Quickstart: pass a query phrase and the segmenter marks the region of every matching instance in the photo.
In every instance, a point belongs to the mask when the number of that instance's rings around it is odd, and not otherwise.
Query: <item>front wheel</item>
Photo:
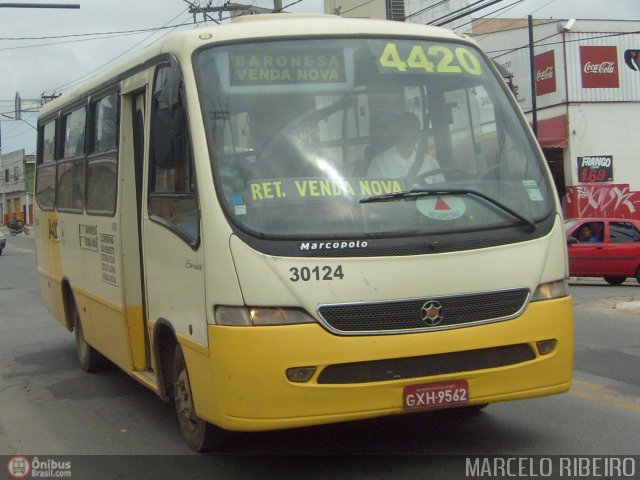
[[[179,425],[184,441],[194,450],[200,452],[205,452],[214,449],[219,449],[223,444],[226,439],[227,432],[199,418],[195,411],[190,383],[183,353],[179,344],[175,348],[173,363],[174,397],[175,406]]]
[[[30,231],[29,228],[25,226],[24,228],[23,226],[23,231],[26,235],[30,235]]]
[[[611,285],[615,286],[620,285],[626,281],[626,276],[603,276],[604,280]]]
[[[16,230],[12,229],[10,229],[10,235],[12,236],[16,236],[18,232]]]

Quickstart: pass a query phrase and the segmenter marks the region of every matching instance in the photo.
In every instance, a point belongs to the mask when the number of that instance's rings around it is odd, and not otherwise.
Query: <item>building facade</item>
[[[640,158],[635,145],[635,130],[640,114],[640,21],[598,20],[548,20],[534,19],[532,23],[533,45],[532,56],[529,47],[529,30],[527,19],[483,18],[470,21],[468,16],[445,25],[459,32],[471,33],[493,60],[511,73],[514,94],[533,127],[535,110],[537,136],[553,175],[567,217],[602,216],[640,219]],[[455,17],[457,12],[475,5],[467,0],[443,2],[432,0],[375,0],[368,2],[356,0],[325,0],[325,13],[354,17],[364,17],[420,23],[436,23],[439,19]],[[532,69],[535,80],[535,91],[532,87]]]
[[[640,113],[640,21],[576,20],[553,20],[533,25],[533,63],[535,90],[531,81],[532,64],[529,49],[529,30],[525,21],[502,19],[493,26],[484,19],[481,29],[474,29],[474,35],[485,51],[498,63],[513,73],[516,99],[533,124],[533,96],[535,92],[535,103],[537,135],[553,174],[557,189],[562,198],[566,217],[604,216],[640,219],[640,154],[636,148],[635,131]]]
[[[5,224],[14,217],[23,221],[27,224],[31,224],[33,220],[34,183],[35,161],[35,155],[25,155],[25,150],[19,150],[9,153],[0,155],[0,218],[2,218],[2,223]]]

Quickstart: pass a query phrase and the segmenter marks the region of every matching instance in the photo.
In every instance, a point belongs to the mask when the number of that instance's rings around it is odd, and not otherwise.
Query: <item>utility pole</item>
[[[531,93],[532,109],[532,129],[536,138],[538,137],[537,106],[536,76],[535,67],[534,40],[532,15],[528,15],[529,50],[530,68]]]
[[[282,0],[274,0],[274,6],[273,10],[252,5],[239,4],[228,1],[221,6],[210,6],[201,7],[188,0],[183,0],[190,5],[188,12],[194,15],[201,13],[206,18],[215,21],[212,17],[206,14],[217,12],[219,20],[222,21],[222,12],[230,12],[232,17],[249,14],[251,15],[258,14],[262,14],[280,12],[282,9]]]

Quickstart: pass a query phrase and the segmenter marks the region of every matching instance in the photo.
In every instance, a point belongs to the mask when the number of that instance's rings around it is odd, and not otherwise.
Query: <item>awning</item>
[[[538,141],[541,147],[550,147],[563,148],[568,146],[568,133],[567,116],[564,115],[537,121],[537,131]]]

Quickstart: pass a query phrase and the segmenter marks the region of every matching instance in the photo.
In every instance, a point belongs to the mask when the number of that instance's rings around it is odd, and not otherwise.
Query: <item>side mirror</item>
[[[579,243],[577,239],[574,237],[568,237],[567,240],[567,244],[570,245],[576,244]]]

